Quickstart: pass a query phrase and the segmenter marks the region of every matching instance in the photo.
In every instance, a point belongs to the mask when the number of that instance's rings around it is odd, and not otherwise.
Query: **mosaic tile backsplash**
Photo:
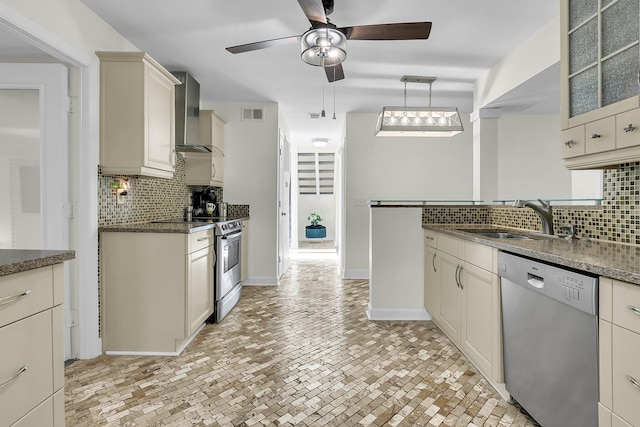
[[[170,179],[143,178],[135,176],[103,176],[99,167],[98,171],[99,189],[98,226],[144,222],[156,220],[183,217],[185,208],[189,202],[189,196],[191,192],[201,190],[205,188],[200,186],[187,186],[185,182],[185,159],[178,154],[174,176]],[[127,178],[131,187],[128,195],[124,197],[124,204],[117,205],[116,190],[112,188],[112,181],[117,181],[121,178]],[[249,205],[229,205],[228,215],[249,215]],[[223,188],[214,187],[216,197],[219,202],[223,200]]]
[[[601,206],[554,206],[554,229],[559,230],[562,226],[574,225],[577,237],[604,240],[623,243],[640,245],[640,231],[639,227],[640,211],[640,162],[621,164],[618,169],[604,171],[603,182],[603,201]],[[443,224],[448,223],[487,224],[539,231],[541,226],[539,217],[533,210],[504,206],[492,205],[490,206],[428,206],[423,209],[423,223],[434,223]]]

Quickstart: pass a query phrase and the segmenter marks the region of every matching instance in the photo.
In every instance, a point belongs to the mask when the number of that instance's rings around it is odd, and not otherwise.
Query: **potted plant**
[[[322,238],[326,237],[326,227],[319,224],[323,219],[320,213],[316,210],[309,214],[308,219],[312,225],[306,226],[305,234],[307,238]]]

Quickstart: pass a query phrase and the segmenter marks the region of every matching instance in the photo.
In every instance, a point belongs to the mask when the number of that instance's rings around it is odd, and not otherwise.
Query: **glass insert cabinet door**
[[[565,20],[567,39],[568,75],[562,78],[568,78],[568,114],[570,118],[638,96],[640,85],[640,0],[564,0],[563,7],[568,7]]]

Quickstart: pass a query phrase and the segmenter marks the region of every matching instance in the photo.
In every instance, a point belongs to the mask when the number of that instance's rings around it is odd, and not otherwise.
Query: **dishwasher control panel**
[[[503,252],[500,252],[498,257],[499,269],[499,274],[502,279],[507,279],[534,292],[540,293],[590,314],[597,314],[598,278],[558,266]]]

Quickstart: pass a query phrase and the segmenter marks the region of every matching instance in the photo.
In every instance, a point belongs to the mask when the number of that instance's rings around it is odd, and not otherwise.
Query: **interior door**
[[[278,279],[286,272],[288,267],[290,258],[290,239],[291,221],[290,208],[291,190],[290,145],[285,135],[280,132],[279,141],[279,175],[278,179],[279,183],[278,188]]]
[[[70,215],[68,169],[68,111],[63,105],[68,105],[67,68],[60,64],[6,63],[0,65],[0,178],[5,185],[0,186],[0,196],[3,201],[0,205],[0,248],[13,249],[69,249],[69,219]],[[65,281],[65,318],[70,320],[70,274],[66,268]],[[70,322],[65,322],[65,357],[69,359],[71,352]]]

